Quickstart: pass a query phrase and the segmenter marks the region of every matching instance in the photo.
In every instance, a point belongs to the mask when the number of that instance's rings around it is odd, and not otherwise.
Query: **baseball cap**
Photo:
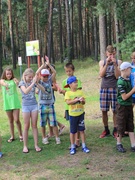
[[[127,62],[123,62],[120,66],[120,70],[124,70],[128,68],[135,68],[135,67],[130,64],[132,63]]]
[[[41,76],[49,76],[50,74],[49,70],[45,69],[42,69],[41,72]]]
[[[64,88],[66,88],[70,86],[68,85],[74,82],[78,80],[77,79],[75,76],[70,76],[67,80],[67,85],[64,86]]]

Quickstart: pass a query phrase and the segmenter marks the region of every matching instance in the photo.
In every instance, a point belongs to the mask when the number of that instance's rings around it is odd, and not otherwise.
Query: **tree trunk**
[[[92,21],[94,21],[93,26],[94,24],[94,40],[95,44],[94,42],[95,50],[94,52],[95,56],[95,61],[98,61],[98,38],[97,25],[97,18],[98,17],[94,16],[94,20]]]
[[[52,38],[52,27],[53,23],[52,19],[53,13],[53,0],[50,0],[49,9],[49,16],[48,20],[49,24],[49,28],[47,29],[49,29],[48,40],[48,52],[47,53],[50,60],[51,62],[51,52]]]
[[[81,15],[82,10],[81,5],[81,0],[78,0],[78,14],[79,20],[78,18],[79,22],[79,36],[80,40],[79,38],[80,50],[80,57],[83,58],[84,58],[84,53],[83,40],[83,33],[82,20],[82,13]]]
[[[9,29],[10,33],[11,47],[12,55],[13,69],[16,69],[16,60],[15,52],[14,48],[15,50],[14,43],[14,37],[13,30],[12,15],[12,11],[11,0],[8,0],[8,9],[9,23]]]
[[[69,6],[69,1],[67,0],[65,0],[66,12],[66,16],[67,30],[67,34],[68,48],[67,49],[68,53],[67,54],[68,58],[68,62],[72,62],[72,54],[71,39],[71,30],[70,21]]]
[[[60,60],[62,64],[63,62],[63,52],[62,39],[62,22],[61,9],[61,2],[62,1],[58,0],[59,14],[59,37],[60,51]]]
[[[101,14],[99,16],[99,32],[100,46],[100,57],[103,61],[106,57],[105,55],[106,45],[106,38],[105,23],[105,16]]]
[[[119,40],[119,26],[117,16],[116,7],[116,3],[114,6],[114,17],[115,25],[116,37],[117,51],[116,50],[117,56],[116,54],[118,60],[120,57],[120,52],[118,48]]]

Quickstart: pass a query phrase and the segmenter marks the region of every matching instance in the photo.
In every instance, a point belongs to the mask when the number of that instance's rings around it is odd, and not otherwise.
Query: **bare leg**
[[[108,112],[106,111],[102,111],[102,119],[104,126],[108,126]]]
[[[22,129],[20,119],[19,120],[20,110],[18,109],[14,110],[13,111],[13,116],[16,123],[19,135],[20,138],[22,138]]]
[[[30,125],[30,113],[29,112],[25,113],[27,112],[23,113],[24,125],[23,139],[24,147],[23,148],[23,152],[26,153],[28,152],[27,141],[28,143],[28,132]]]
[[[45,127],[41,127],[42,139],[46,138],[46,127],[44,126]]]
[[[33,134],[34,139],[34,143],[35,149],[37,152],[41,151],[41,148],[38,147],[38,132],[37,125],[38,115],[38,111],[33,111],[35,112],[31,112],[31,122]]]
[[[75,134],[70,133],[70,139],[71,145],[75,144]]]
[[[6,111],[6,113],[8,117],[10,128],[11,139],[14,139],[14,124],[13,115],[13,111]]]
[[[82,143],[85,143],[85,135],[84,131],[80,131],[80,135],[81,137]]]
[[[56,138],[58,138],[59,134],[58,136],[58,127],[57,126],[53,126],[53,130]]]
[[[75,144],[78,146],[80,146],[80,132],[78,130],[77,133],[75,135]]]
[[[131,145],[135,145],[135,137],[134,132],[129,132],[129,136],[131,144]]]

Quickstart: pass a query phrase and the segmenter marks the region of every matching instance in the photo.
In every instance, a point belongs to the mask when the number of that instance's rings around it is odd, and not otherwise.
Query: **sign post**
[[[18,57],[18,64],[20,67],[20,80],[22,76],[22,57]]]

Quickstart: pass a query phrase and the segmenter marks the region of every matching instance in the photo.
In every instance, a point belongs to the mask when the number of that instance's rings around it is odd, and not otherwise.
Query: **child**
[[[23,140],[22,136],[22,132],[21,123],[19,118],[20,108],[21,106],[17,91],[18,80],[15,78],[14,77],[13,71],[10,67],[6,67],[8,68],[5,68],[2,74],[1,78],[0,83],[2,86],[2,91],[4,106],[4,110],[5,110],[9,121],[11,137],[8,140],[9,143],[13,142],[15,140],[14,129],[14,120],[16,123],[19,135],[19,139],[21,143]]]
[[[64,81],[63,79],[62,86],[62,90],[58,91],[62,94],[65,95],[66,92],[70,90],[70,88],[68,87],[65,88],[66,83],[67,85],[67,80],[69,77],[74,76],[75,67],[74,66],[72,63],[67,63],[64,68],[65,70],[66,75],[67,73],[68,78],[67,77]],[[66,120],[69,120],[69,107],[67,103],[65,103],[65,116]],[[75,141],[76,147],[78,147],[80,146],[80,142],[79,137],[80,139],[79,131],[76,136],[76,141],[75,139],[76,143]],[[77,78],[78,82],[78,85],[77,89],[82,89],[82,87],[80,79]]]
[[[34,72],[31,68],[27,68],[24,72],[22,77],[22,81],[20,81],[19,86],[21,90],[22,96],[22,110],[24,122],[24,129],[23,136],[24,142],[23,153],[28,153],[29,151],[29,150],[27,146],[28,136],[28,132],[30,125],[30,120],[31,118],[31,123],[33,134],[34,140],[34,144],[36,152],[40,152],[41,150],[41,149],[38,145],[38,131],[37,127],[38,113],[38,106],[35,95],[35,89],[36,85],[39,89],[39,85],[35,82],[37,81],[37,76],[34,77]]]
[[[102,119],[104,127],[104,130],[99,137],[99,138],[103,138],[108,136],[110,135],[110,131],[108,125],[108,112],[110,108],[111,107],[113,114],[113,123],[114,127],[113,129],[112,136],[115,138],[117,138],[116,119],[116,110],[117,92],[116,88],[117,84],[117,80],[120,75],[120,72],[119,67],[122,62],[121,60],[118,60],[115,58],[116,52],[113,46],[109,45],[108,45],[106,49],[106,59],[104,60],[100,60],[99,65],[100,71],[99,69],[99,74],[102,79],[101,83],[100,94],[100,108],[102,112]]]
[[[134,152],[135,152],[135,143],[134,128],[133,117],[132,98],[132,94],[135,93],[135,87],[132,89],[129,77],[131,72],[131,68],[133,68],[133,66],[128,62],[123,62],[120,66],[121,75],[118,80],[117,85],[118,88],[117,101],[116,117],[117,131],[117,144],[116,148],[119,152],[123,153],[126,152],[121,142],[123,133],[124,133],[126,129],[128,131],[131,144],[131,151]]]
[[[60,136],[65,128],[65,125],[61,123],[58,121],[57,122],[59,129],[59,134]],[[59,90],[58,89],[56,81],[56,78],[54,78],[54,81],[52,85],[54,100],[55,100],[54,90],[55,91]],[[48,124],[49,128],[49,132],[48,137],[53,137],[54,136],[53,132],[53,128]],[[49,66],[45,67],[49,70],[50,74],[52,74],[52,72]],[[55,67],[56,66],[52,65],[51,66],[55,69]]]
[[[36,73],[37,73],[38,75],[41,70],[40,76],[41,74],[41,80],[39,82],[44,88],[47,93],[42,92],[44,91],[39,90],[39,104],[40,118],[40,122],[42,134],[42,140],[43,144],[48,144],[48,137],[46,135],[46,130],[47,120],[49,124],[49,125],[53,127],[53,129],[55,136],[56,140],[56,144],[60,144],[61,142],[59,137],[58,136],[58,130],[56,118],[56,115],[54,107],[54,98],[53,93],[52,84],[55,78],[56,74],[56,72],[54,68],[50,65],[49,60],[47,56],[45,56],[46,60],[46,65],[49,66],[52,72],[51,76],[50,73],[47,69],[43,69],[45,66],[45,64],[44,64],[40,67]]]
[[[71,145],[70,154],[73,155],[76,153],[75,138],[75,136],[77,132],[77,129],[80,133],[80,134],[82,142],[82,151],[86,153],[88,153],[91,151],[86,147],[85,140],[85,136],[84,129],[85,131],[84,116],[84,108],[85,100],[84,95],[82,91],[83,90],[78,90],[78,86],[77,79],[75,76],[70,76],[67,80],[67,86],[66,84],[65,88],[69,87],[70,89],[70,91],[67,91],[65,95],[65,100],[66,102],[69,106],[69,112],[70,130],[70,139]]]

